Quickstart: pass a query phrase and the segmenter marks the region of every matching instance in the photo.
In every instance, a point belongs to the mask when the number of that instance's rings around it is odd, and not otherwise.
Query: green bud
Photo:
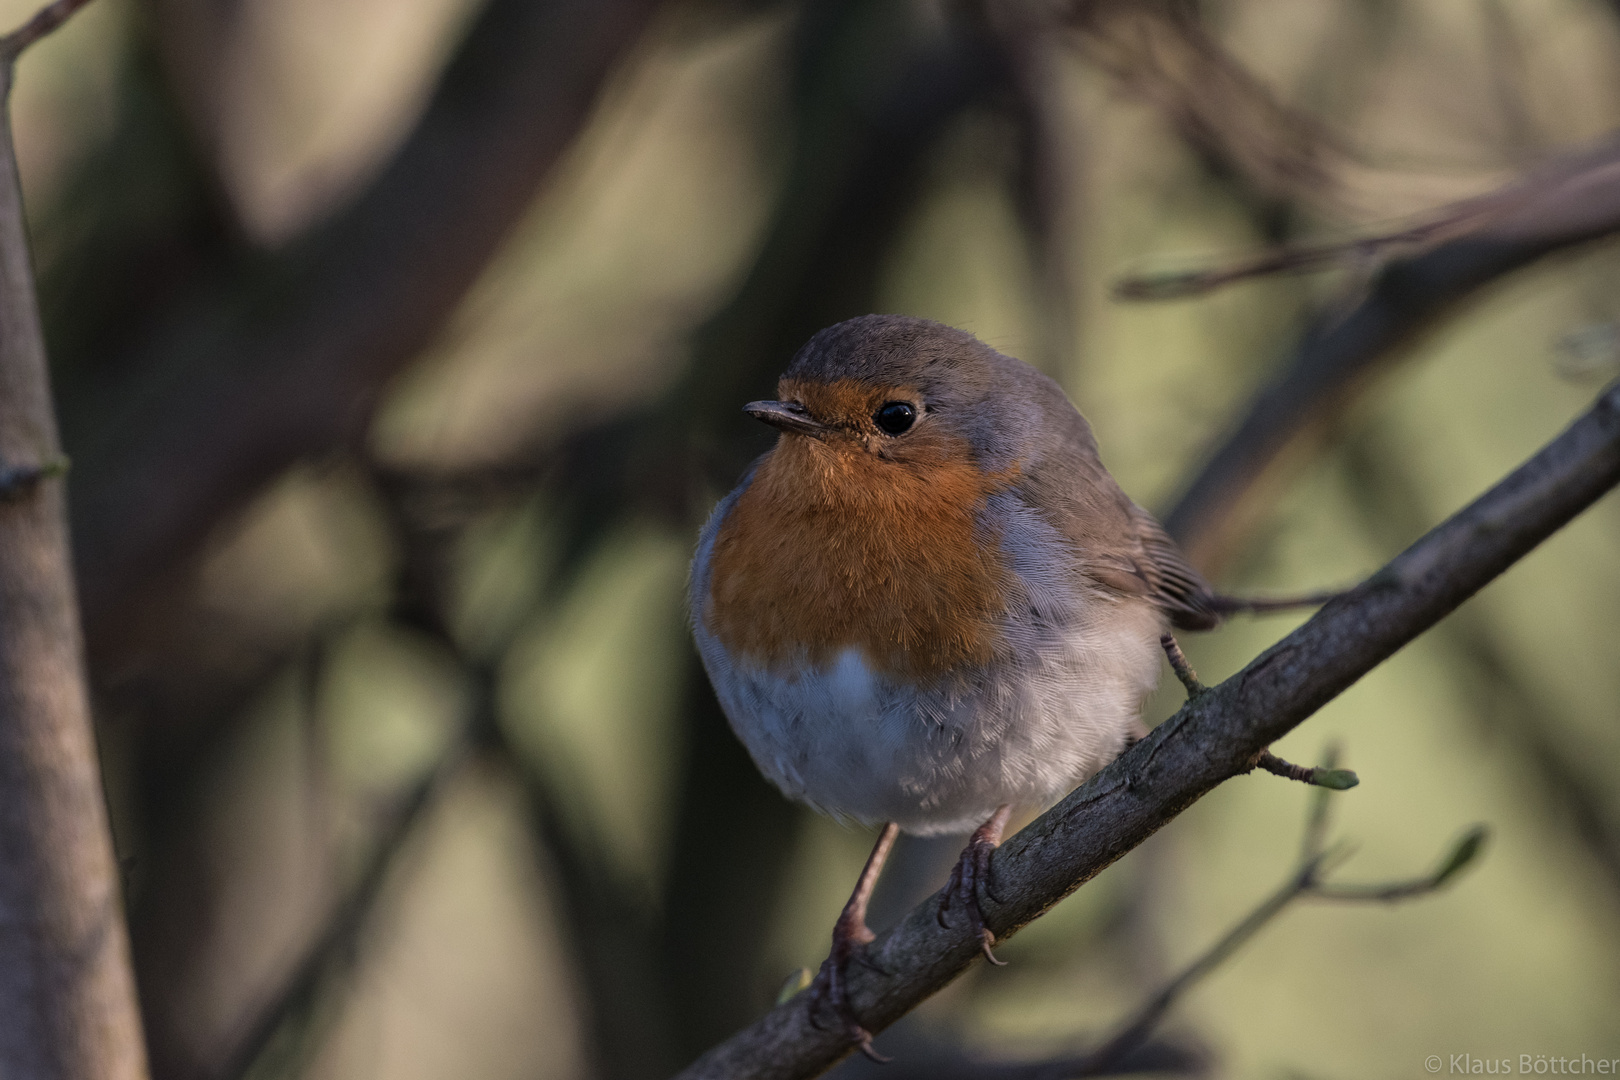
[[[1360,779],[1354,771],[1342,769],[1327,769],[1318,771],[1313,777],[1312,781],[1314,785],[1334,790],[1347,790],[1357,786]]]
[[[802,967],[789,974],[784,981],[776,997],[775,1004],[780,1005],[787,1002],[812,984],[813,978],[811,971],[807,968]]]

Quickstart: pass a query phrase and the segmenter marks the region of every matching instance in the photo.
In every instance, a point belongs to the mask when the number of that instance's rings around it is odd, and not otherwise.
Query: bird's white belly
[[[1160,615],[1144,607],[1110,605],[1106,620],[1084,620],[1017,650],[1025,656],[922,688],[906,685],[873,670],[858,649],[847,649],[821,669],[805,664],[790,676],[735,662],[719,642],[698,627],[697,641],[726,714],[762,772],[790,796],[836,816],[869,822],[894,821],[910,833],[929,834],[965,831],[983,822],[1002,802],[1032,809],[1049,805],[1117,755],[1136,726],[1142,701],[1157,680]]]

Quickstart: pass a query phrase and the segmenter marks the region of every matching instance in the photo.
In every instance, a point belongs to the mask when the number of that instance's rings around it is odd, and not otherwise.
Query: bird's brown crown
[[[917,400],[912,388],[854,379],[823,381],[783,379],[778,393],[829,428],[823,436],[787,432],[759,463],[748,486],[725,517],[714,542],[704,623],[732,654],[788,676],[804,662],[825,668],[846,648],[857,647],[877,671],[912,680],[991,661],[1001,643],[998,628],[1013,577],[982,515],[988,497],[1017,481],[1017,466],[991,474],[980,468],[967,441],[923,415],[913,429],[898,437],[883,434],[871,418],[887,402]]]

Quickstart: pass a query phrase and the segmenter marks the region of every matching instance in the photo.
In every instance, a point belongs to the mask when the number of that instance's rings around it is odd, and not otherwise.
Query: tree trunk
[[[122,905],[90,717],[65,517],[58,439],[50,399],[44,347],[27,243],[8,109],[12,64],[9,56],[0,62],[0,1076],[13,1080],[140,1080],[147,1075]]]

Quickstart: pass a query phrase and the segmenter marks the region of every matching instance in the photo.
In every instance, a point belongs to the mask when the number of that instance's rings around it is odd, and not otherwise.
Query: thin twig
[[[41,9],[19,28],[0,38],[0,62],[12,63],[30,46],[56,30],[81,8],[87,5],[90,0],[57,0]]]
[[[1129,275],[1118,280],[1110,291],[1115,299],[1133,301],[1157,301],[1195,297],[1235,283],[1267,275],[1325,269],[1365,263],[1375,258],[1386,259],[1395,254],[1413,254],[1486,221],[1492,208],[1480,204],[1481,200],[1471,200],[1436,212],[1436,216],[1420,224],[1389,232],[1340,242],[1279,248],[1266,251],[1221,266],[1175,271],[1149,272]]]
[[[1417,542],[1354,591],[1331,603],[1236,675],[1192,701],[1066,799],[1002,845],[993,859],[993,871],[1007,902],[988,906],[986,921],[999,940],[1006,938],[1124,854],[1221,782],[1250,768],[1255,756],[1450,611],[1620,482],[1620,390],[1620,384],[1602,394],[1587,413],[1499,484]],[[868,1030],[880,1031],[956,977],[978,954],[978,940],[964,929],[939,928],[930,899],[870,946],[875,970],[851,970],[848,989],[854,1013]],[[846,1040],[812,1025],[803,994],[713,1049],[680,1075],[686,1080],[753,1077],[790,1080],[817,1075],[851,1052]]]
[[[1329,885],[1322,877],[1341,857],[1344,848],[1324,846],[1330,804],[1327,790],[1314,793],[1307,813],[1301,859],[1286,881],[1215,943],[1149,999],[1085,1060],[1086,1067],[1068,1072],[1067,1076],[1102,1075],[1119,1064],[1132,1050],[1143,1044],[1170,1009],[1189,989],[1221,965],[1297,899],[1313,897],[1338,900],[1389,901],[1417,898],[1442,888],[1477,856],[1485,835],[1482,827],[1475,826],[1449,853],[1435,873],[1410,881],[1372,885]],[[1323,765],[1314,771],[1337,772],[1337,749],[1330,746]],[[1056,1073],[1044,1080],[1062,1080]]]
[[[1184,993],[1227,959],[1306,890],[1321,858],[1318,856],[1299,870],[1208,950],[1155,994],[1100,1047],[1087,1060],[1088,1070],[1078,1075],[1106,1070],[1132,1049],[1141,1044]]]
[[[1172,634],[1166,633],[1160,637],[1160,644],[1176,677],[1184,686],[1190,700],[1206,692],[1208,688],[1201,683],[1186,657],[1178,642]]]
[[[1488,830],[1482,825],[1475,825],[1463,835],[1431,874],[1404,882],[1377,884],[1331,884],[1316,882],[1310,892],[1313,897],[1329,900],[1391,902],[1428,894],[1443,887],[1477,858],[1488,838]]]
[[[1360,782],[1353,771],[1301,766],[1285,761],[1267,750],[1258,755],[1254,766],[1263,770],[1282,777],[1311,785],[1334,790],[1345,790],[1356,786]]]

